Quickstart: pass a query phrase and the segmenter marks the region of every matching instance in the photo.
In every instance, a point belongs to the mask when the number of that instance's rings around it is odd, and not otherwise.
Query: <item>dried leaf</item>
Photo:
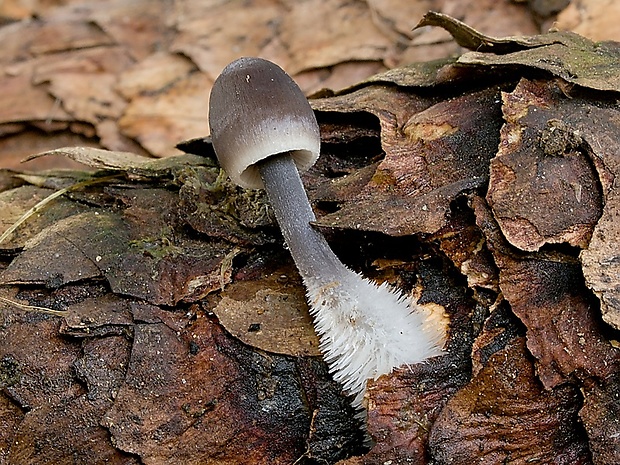
[[[500,39],[486,36],[455,19],[440,13],[430,12],[420,22],[417,27],[428,25],[440,26],[449,31],[460,45],[474,51],[462,55],[456,62],[463,65],[506,66],[522,66],[546,71],[570,83],[598,90],[620,91],[620,49],[615,41],[595,43],[572,32],[551,32],[543,35],[514,37]]]
[[[352,87],[346,88],[337,93],[338,94],[350,92],[360,86],[364,86],[375,83],[389,83],[409,87],[428,87],[436,85],[442,81],[441,77],[446,71],[456,60],[452,58],[437,59],[439,60],[410,63],[398,68],[388,70],[382,73],[375,74],[364,80]]]
[[[512,245],[527,251],[534,251],[549,243],[566,243],[576,246],[585,247],[589,241],[594,227],[602,211],[602,194],[596,171],[592,164],[584,136],[593,135],[599,140],[593,127],[586,129],[581,122],[588,124],[585,115],[589,113],[589,105],[579,105],[574,102],[564,103],[559,90],[553,83],[537,83],[523,80],[513,92],[503,95],[503,111],[506,122],[502,130],[499,151],[491,163],[491,175],[487,199],[505,235]],[[606,149],[596,144],[597,149],[601,151]]]
[[[118,44],[122,44],[135,60],[143,59],[161,44],[170,18],[175,12],[172,5],[144,0],[135,0],[131,2],[116,0],[111,2],[107,2],[104,8],[97,4],[83,5],[70,13],[77,14],[83,20],[93,22]]]
[[[49,287],[58,287],[70,282],[102,275],[106,278],[114,292],[137,297],[156,304],[173,305],[182,300],[194,301],[219,288],[229,279],[220,269],[227,248],[219,244],[204,244],[185,239],[176,244],[170,240],[165,225],[150,221],[146,215],[140,214],[132,219],[125,220],[121,216],[109,213],[90,212],[70,217],[45,230],[28,244],[25,252],[12,262],[2,275],[2,283],[43,283]],[[141,198],[134,196],[134,214],[145,205],[139,202],[155,202],[162,206],[163,195],[155,199],[149,194]],[[40,257],[49,259],[49,266],[40,267]]]
[[[520,318],[527,328],[527,346],[537,361],[537,373],[544,386],[549,390],[568,382],[575,378],[586,379],[590,377],[604,379],[620,368],[620,350],[613,348],[603,336],[601,325],[596,321],[595,311],[585,287],[579,265],[572,257],[560,254],[538,257],[534,256],[518,257],[511,252],[498,230],[497,224],[481,201],[477,198],[475,205],[478,224],[484,232],[500,272],[500,288],[515,314]]]
[[[259,354],[252,356],[248,350],[226,338],[214,323],[200,314],[191,323],[187,317],[168,315],[168,319],[179,329],[164,323],[136,324],[132,354],[125,382],[120,389],[113,407],[106,415],[104,421],[118,447],[140,457],[147,463],[174,463],[197,464],[216,460],[221,463],[238,463],[277,464],[292,463],[303,454],[303,442],[308,426],[303,400],[286,395],[281,386],[290,384],[290,376],[297,376],[292,361]],[[241,443],[243,448],[229,446]]]
[[[405,42],[404,37],[411,38],[414,34],[411,32],[414,19],[422,16],[428,11],[433,9],[433,1],[429,0],[425,0],[416,2],[403,2],[400,0],[369,0],[368,5],[371,11],[373,20],[378,27],[387,34],[398,34],[400,41]]]
[[[274,221],[270,213],[265,192],[256,190],[243,190],[232,183],[221,169],[188,172],[184,177],[184,183],[179,192],[181,213],[186,222],[195,230],[213,237],[221,238],[243,244],[263,245],[273,241],[273,237],[264,231],[263,227],[273,225]]]
[[[584,405],[579,413],[589,437],[589,441],[594,463],[605,465],[615,464],[620,456],[620,426],[618,422],[620,407],[618,402],[620,386],[617,373],[600,383],[587,383],[584,394]]]
[[[210,165],[209,160],[191,155],[187,155],[170,160],[163,159],[159,160],[149,158],[133,153],[111,151],[88,147],[66,147],[32,155],[29,159],[47,156],[61,155],[90,167],[101,169],[117,170],[137,175],[157,178],[167,176],[185,166],[191,166]]]
[[[620,215],[620,196],[616,188],[607,198],[603,213],[594,230],[593,236],[588,248],[582,252],[583,271],[588,285],[597,295],[600,299],[603,318],[606,322],[615,328],[620,330],[620,257],[618,253],[618,245],[620,241],[620,227],[618,219]]]
[[[52,97],[43,89],[31,86],[27,79],[22,76],[15,77],[1,77],[0,84],[6,91],[7,98],[2,98],[0,106],[0,123],[10,123],[24,121],[44,121],[48,119],[51,114],[54,114],[54,119],[58,121],[68,121],[72,119],[72,116],[57,106],[55,99]]]
[[[429,11],[420,21],[415,28],[420,28],[426,26],[437,26],[442,28],[449,32],[456,42],[461,46],[470,50],[476,50],[485,53],[503,54],[527,48],[550,44],[554,42],[550,35],[497,38],[484,35],[475,29],[449,15],[433,11]]]
[[[75,359],[76,367],[82,367],[88,363],[87,372],[80,372],[80,376],[84,375],[91,381],[88,395],[83,394],[78,396],[65,398],[58,402],[43,403],[26,415],[15,435],[16,440],[10,449],[10,461],[52,462],[59,463],[65,461],[68,453],[76,460],[87,462],[107,463],[128,465],[137,464],[136,460],[121,452],[111,445],[108,440],[109,434],[99,423],[99,419],[110,406],[124,374],[129,354],[129,343],[122,337],[91,340],[84,348],[84,355]],[[47,432],[49,423],[58,426],[58,431],[52,440]],[[96,372],[94,366],[99,368]]]
[[[62,102],[63,108],[77,120],[88,122],[95,125],[102,119],[118,119],[124,112],[126,103],[114,89],[117,78],[113,73],[68,73],[55,73],[50,83],[50,91],[52,95]]]
[[[0,231],[4,234],[26,213],[55,192],[51,190],[32,186],[24,186],[0,193]],[[68,200],[58,199],[48,207],[45,215],[31,217],[18,228],[19,234],[13,234],[0,244],[3,249],[15,249],[23,247],[28,240],[39,233],[42,229],[77,213],[84,211],[84,207]]]
[[[436,464],[511,463],[524,465],[532,462],[570,464],[591,464],[587,446],[579,434],[577,415],[579,404],[578,390],[570,386],[559,387],[553,391],[544,391],[537,381],[533,368],[528,359],[523,338],[517,338],[491,356],[486,364],[468,385],[451,398],[433,426],[430,441],[430,449]]]
[[[208,124],[206,110],[208,106],[209,90],[212,84],[211,79],[202,74],[194,72],[175,82],[170,86],[157,93],[150,93],[135,97],[128,106],[119,122],[119,129],[126,135],[139,141],[151,154],[162,157],[178,154],[170,150],[170,140],[183,140],[204,135],[207,131]]]
[[[213,310],[221,323],[232,335],[249,345],[269,352],[297,356],[317,356],[322,355],[318,349],[319,341],[312,324],[305,298],[305,289],[298,283],[289,283],[286,275],[294,270],[277,270],[257,281],[241,281],[227,286],[221,300]]]
[[[330,66],[345,61],[380,61],[387,50],[392,44],[373,23],[368,12],[368,5],[364,2],[349,2],[345,0],[311,0],[300,2],[292,2],[290,12],[282,19],[282,34],[281,39],[286,45],[291,57],[288,69],[294,74],[306,69]],[[307,24],[322,24],[320,29],[307,28]],[[364,31],[363,36],[357,36],[353,31]]]
[[[156,52],[123,72],[116,88],[126,99],[132,99],[141,95],[146,95],[160,92],[167,87],[184,78],[187,74],[196,69],[195,65],[187,58],[177,54],[173,54],[165,52]]]
[[[620,14],[620,4],[612,1],[582,0],[575,0],[567,2],[567,7],[561,11],[557,18],[556,27],[561,30],[569,30],[589,38],[595,41],[608,40],[617,40],[620,36],[620,30],[616,20]]]
[[[352,100],[353,109],[373,112],[379,118],[382,128],[382,144],[386,153],[385,158],[378,166],[372,178],[354,198],[347,200],[337,212],[323,216],[317,223],[322,226],[377,231],[392,235],[406,235],[420,232],[435,233],[446,224],[451,202],[464,193],[483,185],[487,176],[485,160],[490,160],[497,146],[498,119],[495,112],[499,111],[498,90],[492,89],[442,102],[421,111],[428,104],[414,95],[382,88],[365,88],[357,92],[365,96],[374,96],[373,100],[367,103],[358,97]],[[329,99],[314,106],[324,111],[330,107]],[[333,98],[342,106],[343,96]]]
[[[59,287],[68,283],[101,276],[99,268],[92,259],[87,256],[79,245],[79,241],[85,218],[78,214],[60,220],[46,228],[24,244],[25,251],[16,258],[11,264],[0,276],[2,284],[33,283],[44,284],[48,287]],[[86,215],[86,221],[92,219],[91,215]]]
[[[281,3],[273,0],[252,0],[242,2],[211,2],[207,4],[200,2],[189,2],[185,5],[186,11],[178,27],[179,32],[172,44],[172,51],[181,53],[187,56],[213,81],[227,64],[239,57],[241,53],[245,56],[262,56],[271,52],[272,58],[285,68],[289,69],[287,52],[279,50],[278,43],[280,39],[276,34],[280,27],[285,9]],[[204,109],[208,105],[203,101]]]
[[[107,295],[100,291],[93,289],[90,296],[81,301],[67,306],[63,311],[63,319],[60,330],[62,334],[77,337],[87,337],[119,335],[125,335],[132,329],[134,316],[136,304],[129,300],[111,294]],[[105,377],[111,376],[107,373],[102,380],[89,380],[95,384],[105,382]],[[122,379],[118,379],[116,383],[121,384]],[[84,369],[91,369],[90,364]]]

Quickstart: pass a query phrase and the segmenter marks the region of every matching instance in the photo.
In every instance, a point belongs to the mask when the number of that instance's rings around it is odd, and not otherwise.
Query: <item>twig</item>
[[[24,304],[2,297],[0,297],[0,301],[19,308],[23,310],[42,313],[50,314],[56,316],[65,316],[67,312],[63,311],[55,310],[48,308],[28,305]]]

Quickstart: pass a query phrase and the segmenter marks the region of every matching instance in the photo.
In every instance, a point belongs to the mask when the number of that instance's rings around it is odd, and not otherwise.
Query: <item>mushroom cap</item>
[[[315,115],[302,91],[289,75],[274,63],[260,58],[243,57],[227,65],[215,82],[211,91],[209,107],[209,121],[212,143],[220,164],[234,182],[242,187],[258,189],[264,187],[256,163],[276,154],[290,152],[299,171],[305,171],[313,165],[319,156],[320,146],[320,134]]]

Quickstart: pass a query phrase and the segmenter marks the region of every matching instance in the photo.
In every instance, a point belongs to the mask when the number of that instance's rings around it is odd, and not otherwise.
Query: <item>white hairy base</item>
[[[395,292],[385,284],[379,285],[346,268],[346,272],[341,274],[337,281],[330,282],[306,276],[304,280],[315,328],[320,338],[320,346],[333,378],[341,384],[347,393],[355,396],[353,406],[361,407],[367,380],[375,379],[401,365],[414,364],[442,353],[440,345],[443,339],[443,330],[427,320],[427,314],[416,304],[408,305],[404,296]]]

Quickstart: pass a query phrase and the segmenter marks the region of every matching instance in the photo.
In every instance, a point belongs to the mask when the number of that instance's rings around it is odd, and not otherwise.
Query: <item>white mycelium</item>
[[[443,335],[426,322],[426,315],[409,306],[403,296],[396,293],[385,284],[379,285],[347,269],[348,273],[340,282],[320,285],[309,283],[315,279],[305,280],[308,291],[308,297],[316,331],[320,336],[320,346],[334,379],[342,384],[345,391],[355,395],[354,406],[360,406],[365,391],[366,381],[391,372],[393,368],[408,364],[414,364],[441,353],[439,345]]]

